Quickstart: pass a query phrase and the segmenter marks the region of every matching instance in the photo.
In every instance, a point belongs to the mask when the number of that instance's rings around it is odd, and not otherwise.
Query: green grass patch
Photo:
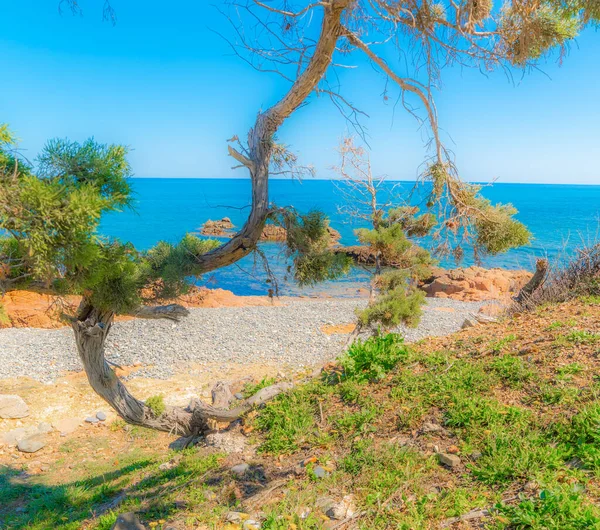
[[[272,385],[276,383],[276,378],[263,378],[261,381],[255,384],[253,383],[247,383],[244,387],[242,391],[244,398],[248,398],[252,396],[262,389]]]
[[[567,343],[576,344],[594,344],[600,341],[600,334],[591,332],[587,330],[575,330],[571,332],[558,338],[557,341],[558,344],[569,344]]]
[[[408,356],[409,350],[400,335],[394,333],[370,338],[365,341],[356,341],[349,348],[347,352],[340,360],[345,378],[361,381],[375,381],[381,379],[389,372],[404,358]]]
[[[525,382],[529,381],[533,377],[534,372],[530,365],[523,360],[522,358],[509,355],[505,355],[496,359],[491,363],[491,367],[502,380],[503,382],[512,387],[520,387]]]
[[[155,416],[158,417],[163,414],[166,409],[166,406],[164,402],[164,395],[156,395],[148,398],[145,402]]]

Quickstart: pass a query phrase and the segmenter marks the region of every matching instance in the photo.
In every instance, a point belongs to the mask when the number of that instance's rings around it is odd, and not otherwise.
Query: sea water
[[[207,219],[217,220],[227,215],[238,228],[243,224],[250,210],[250,182],[246,179],[206,179],[136,178],[132,180],[135,202],[132,210],[108,215],[102,222],[101,233],[125,241],[131,241],[138,249],[147,249],[161,240],[175,242],[188,232],[196,232]],[[519,268],[532,269],[538,257],[556,258],[584,244],[596,241],[600,216],[600,186],[517,184],[497,184],[482,188],[482,194],[493,202],[512,203],[518,210],[517,218],[526,225],[534,236],[530,245],[495,256],[486,257],[481,264],[487,267]],[[330,218],[331,226],[341,232],[343,245],[357,244],[354,229],[365,223],[349,217],[343,210],[345,199],[335,182],[324,180],[273,180],[270,184],[270,198],[277,206],[291,206],[301,213],[318,208]],[[270,286],[261,264],[250,255],[233,266],[206,274],[198,284],[227,289],[241,295],[266,293]],[[282,294],[310,294],[327,292],[338,295],[351,295],[369,276],[363,270],[356,269],[343,279],[308,289],[300,289],[292,282],[284,280],[287,263],[281,246],[275,243],[267,243],[262,246],[273,271],[280,280],[279,288]],[[398,204],[412,193],[414,182],[390,183],[389,186],[396,185],[394,192]],[[473,256],[467,251],[461,266],[473,264]],[[441,259],[442,266],[456,266],[451,258]]]

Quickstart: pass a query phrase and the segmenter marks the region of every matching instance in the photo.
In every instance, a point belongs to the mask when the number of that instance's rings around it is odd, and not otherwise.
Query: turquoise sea
[[[248,212],[250,189],[250,181],[245,179],[207,179],[137,178],[132,180],[135,193],[135,210],[108,215],[100,227],[103,234],[131,242],[140,249],[148,248],[160,240],[177,241],[187,232],[194,232],[208,219],[230,218],[237,227],[242,225]],[[600,215],[600,186],[511,184],[496,184],[483,188],[483,194],[493,202],[510,202],[519,210],[518,219],[527,225],[534,237],[531,245],[500,255],[486,258],[482,265],[490,267],[521,268],[532,269],[537,257],[548,256],[554,258],[572,250],[584,242],[593,242],[597,239]],[[342,233],[342,244],[356,244],[353,230],[359,225],[339,212],[338,208],[343,205],[343,199],[333,182],[324,180],[306,180],[302,182],[287,180],[273,180],[270,185],[271,200],[279,206],[294,206],[299,212],[316,208],[321,209],[330,217],[332,226]],[[198,282],[203,285],[228,289],[241,295],[266,293],[265,275],[260,266],[255,267],[253,257],[247,257],[239,263],[207,275]],[[347,278],[311,289],[300,290],[292,284],[281,281],[280,288],[281,294],[308,294],[327,291],[339,295],[350,295],[365,276],[360,270],[355,270]],[[283,279],[286,266],[281,246],[268,242],[263,247],[276,274]],[[408,194],[413,188],[414,182],[398,183]],[[467,254],[462,264],[468,265],[473,263],[472,255]],[[442,261],[443,266],[455,266],[451,260]]]

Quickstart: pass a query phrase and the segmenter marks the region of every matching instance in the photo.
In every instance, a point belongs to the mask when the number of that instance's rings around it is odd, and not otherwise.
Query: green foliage
[[[151,410],[155,417],[159,417],[165,412],[166,408],[164,401],[164,397],[161,393],[160,395],[151,396],[144,402]]]
[[[600,513],[597,507],[586,501],[580,485],[558,485],[551,490],[544,490],[540,492],[539,496],[521,500],[517,505],[511,505],[500,503],[496,505],[496,509],[508,520],[508,527],[516,529],[537,529],[560,530],[564,529],[577,530],[591,529],[600,527]]]
[[[600,334],[591,332],[587,330],[575,330],[571,332],[558,339],[558,343],[570,342],[568,343],[583,344],[593,344],[600,341]]]
[[[331,251],[331,238],[328,228],[328,221],[322,212],[315,210],[311,211],[304,215],[299,214],[291,209],[286,209],[280,213],[276,221],[286,228],[287,236],[287,255],[292,258],[293,263],[294,279],[301,285],[314,285],[321,282],[335,279],[347,273],[351,263],[349,257]]]
[[[512,205],[497,204],[492,206],[487,200],[479,200],[479,210],[475,215],[475,219],[474,224],[477,235],[476,240],[476,244],[487,253],[496,254],[504,252],[508,250],[528,244],[531,237],[531,233],[524,225],[513,218],[517,211]]]
[[[401,207],[389,210],[386,215],[381,213],[372,219],[374,228],[370,229],[363,228],[355,231],[360,243],[368,247],[371,255],[375,256],[375,269],[373,283],[378,295],[375,299],[371,300],[366,308],[356,311],[360,324],[365,327],[383,326],[387,330],[402,324],[416,326],[420,319],[424,295],[417,287],[418,280],[425,278],[430,272],[433,260],[429,252],[410,241],[409,237],[425,236],[435,226],[435,216],[428,214],[417,216],[418,208],[410,207]],[[383,271],[382,266],[391,266],[396,268]]]
[[[380,295],[363,310],[356,310],[360,323],[365,326],[372,326],[380,323],[385,329],[390,329],[402,324],[415,327],[418,324],[422,311],[421,307],[425,300],[425,294],[413,286],[402,286],[387,291]]]
[[[0,325],[5,325],[10,323],[10,319],[8,315],[4,306],[0,302]]]
[[[526,3],[512,2],[503,9],[499,29],[501,44],[513,63],[523,66],[529,61],[538,59],[552,49],[558,47],[563,47],[566,42],[576,37],[582,26],[582,19],[576,14],[563,9],[557,9],[547,4],[532,10]]]
[[[16,140],[13,133],[10,130],[8,124],[0,124],[0,147],[12,145],[14,144]]]
[[[350,345],[347,351],[340,359],[345,378],[360,381],[368,381],[381,379],[399,363],[402,359],[408,355],[408,348],[404,343],[402,336],[390,333],[386,335],[371,337],[365,341],[357,341]]]
[[[198,274],[200,270],[196,258],[218,247],[220,243],[216,240],[201,239],[191,234],[186,234],[182,240],[176,244],[160,241],[157,245],[146,252],[143,257],[148,282],[152,284],[154,297],[159,298],[170,298],[186,291],[189,285],[187,278]]]
[[[19,287],[32,283],[55,289],[59,293],[85,294],[92,304],[103,310],[126,314],[137,309],[144,298],[173,297],[187,290],[190,277],[200,273],[196,257],[215,248],[219,242],[201,239],[189,234],[176,244],[161,242],[148,252],[140,253],[133,246],[98,236],[97,229],[103,214],[131,205],[131,189],[128,181],[131,171],[127,158],[127,147],[98,144],[91,139],[81,144],[64,140],[51,140],[45,147],[38,159],[39,174],[34,175],[28,166],[17,161],[9,150],[12,137],[3,126],[0,144],[0,211],[10,214],[0,214],[0,230],[9,235],[0,239],[0,287]]]
[[[496,254],[504,252],[512,248],[526,245],[530,241],[531,235],[524,225],[514,218],[518,211],[510,204],[494,204],[480,195],[481,186],[465,183],[458,178],[452,165],[437,162],[429,166],[424,173],[424,178],[430,182],[432,186],[428,202],[428,208],[439,207],[444,213],[444,227],[447,236],[453,234],[459,237],[459,241],[466,239],[473,243],[475,253],[479,255],[483,253]],[[454,248],[454,257],[462,258],[463,252],[460,245]],[[448,250],[447,245],[443,244],[438,248],[444,252]],[[438,237],[442,237],[442,229],[435,231]]]
[[[262,389],[275,384],[276,380],[275,378],[263,378],[261,381],[255,384],[251,383],[247,383],[244,387],[242,392],[245,398],[248,398],[252,396]]]
[[[498,375],[498,376],[510,386],[514,387],[518,387],[528,380],[533,376],[533,372],[529,366],[519,357],[515,357],[510,355],[506,355],[496,359],[492,362],[491,367]]]
[[[39,175],[42,179],[49,179],[57,181],[69,188],[73,187],[77,189],[88,186],[92,187],[101,197],[107,199],[110,209],[131,205],[131,190],[128,178],[132,175],[130,166],[127,160],[128,148],[120,145],[97,144],[92,138],[82,144],[60,139],[53,139],[48,142],[38,157]]]
[[[280,395],[274,400],[267,403],[256,419],[256,426],[265,433],[265,438],[259,449],[262,452],[278,454],[296,451],[303,442],[314,437],[314,430],[316,426],[316,421],[315,417],[317,409],[316,394],[310,385],[296,389],[289,393]]]

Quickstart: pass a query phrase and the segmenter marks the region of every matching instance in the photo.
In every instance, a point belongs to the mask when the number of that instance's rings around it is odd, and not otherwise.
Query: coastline
[[[239,364],[272,366],[294,374],[335,359],[343,350],[355,319],[354,310],[366,304],[366,299],[287,299],[285,303],[267,306],[263,305],[211,308],[207,307],[190,308],[190,315],[178,323],[160,320],[131,319],[115,323],[107,343],[106,358],[116,366],[137,368],[130,376],[163,379],[189,371],[192,366],[217,364],[222,367]],[[75,347],[71,329],[64,327],[59,329],[12,328],[0,330],[0,380],[21,377],[51,383],[66,372],[79,372],[82,368]],[[406,342],[414,342],[426,337],[447,335],[460,329],[467,318],[482,307],[483,302],[467,302],[450,299],[428,298],[420,324],[415,328],[398,327],[395,331],[404,334]]]
[[[420,286],[428,298],[438,298],[469,302],[496,302],[505,303],[525,285],[532,275],[530,271],[495,268],[491,269],[471,266],[467,268],[447,269],[439,268],[433,269],[431,277]],[[188,294],[172,299],[159,301],[152,305],[180,304],[187,308],[270,307],[284,305],[289,302],[300,301],[341,300],[365,300],[370,294],[363,283],[361,286],[338,286],[334,289],[319,291],[318,294],[274,297],[253,295],[237,295],[230,291],[219,288],[194,287]],[[10,291],[0,298],[0,307],[4,308],[5,318],[0,320],[0,329],[9,328],[59,329],[68,325],[61,317],[61,312],[74,311],[81,298],[77,296],[58,297],[46,291],[23,291]],[[130,316],[117,316],[116,322],[128,321],[136,317]]]

